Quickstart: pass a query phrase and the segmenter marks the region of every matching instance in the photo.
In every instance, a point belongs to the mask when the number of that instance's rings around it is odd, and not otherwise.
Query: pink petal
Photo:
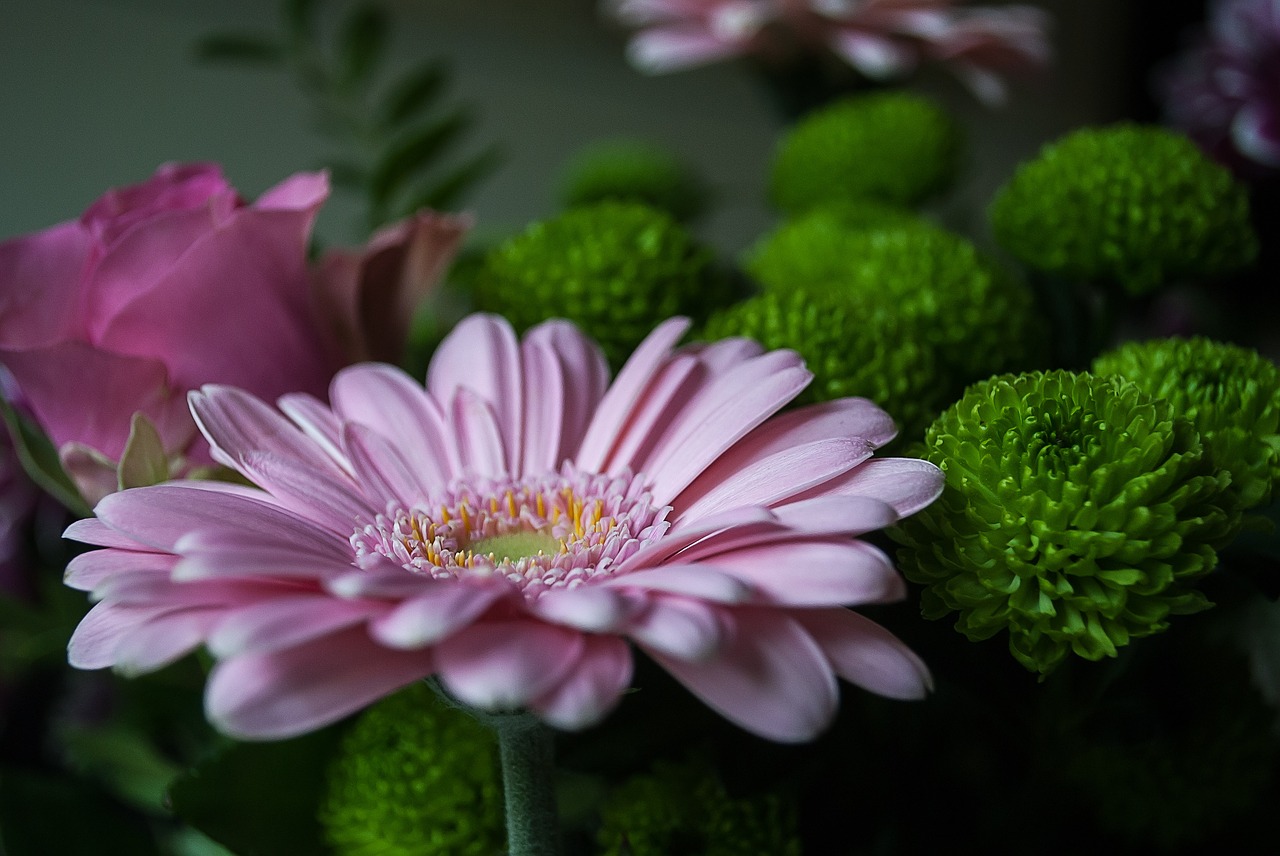
[[[906,595],[905,584],[885,554],[871,546],[857,541],[839,542],[799,541],[754,546],[717,555],[707,561],[715,567],[752,586],[759,598],[778,604],[812,607],[845,604],[880,603],[899,600]]]
[[[710,32],[700,31],[682,31],[675,29],[652,29],[637,34],[628,45],[627,56],[632,65],[646,73],[663,73],[685,69],[741,55],[749,51],[749,42],[720,39]]]
[[[178,540],[186,536],[204,533],[233,545],[249,538],[261,544],[278,544],[306,555],[350,556],[351,547],[345,537],[339,537],[272,505],[233,494],[196,486],[159,485],[152,487],[122,491],[105,498],[94,511],[106,525],[141,544],[172,553]]]
[[[341,575],[353,567],[351,551],[329,551],[323,543],[301,550],[297,545],[269,536],[244,533],[230,541],[225,532],[215,530],[184,534],[175,543],[174,550],[181,558],[172,570],[172,579],[186,582],[206,579],[240,577],[297,578],[301,580],[320,580]]]
[[[75,556],[68,564],[64,576],[64,583],[72,588],[84,591],[92,591],[104,582],[118,575],[136,573],[168,575],[178,560],[176,556],[158,553],[137,552],[117,549],[113,550],[95,550]]]
[[[146,546],[109,527],[98,518],[94,517],[75,521],[68,526],[63,534],[64,538],[98,546],[116,547],[131,550],[146,550]]]
[[[684,334],[691,322],[684,318],[672,318],[662,323],[640,343],[600,401],[575,457],[575,463],[579,469],[590,472],[601,472],[606,458],[631,416],[632,409],[661,367],[669,358],[672,348]]]
[[[738,473],[778,453],[821,440],[848,439],[862,439],[875,449],[894,438],[897,431],[890,416],[867,399],[847,398],[800,408],[769,419],[728,450],[682,493],[681,502],[690,503]]]
[[[293,647],[333,633],[364,621],[384,608],[376,603],[338,600],[321,593],[277,597],[253,603],[245,607],[224,613],[223,617],[209,636],[207,644],[211,652],[221,660],[247,653],[265,653]]]
[[[614,708],[629,685],[633,672],[633,659],[627,644],[615,637],[589,636],[584,639],[584,647],[581,659],[571,673],[553,690],[532,701],[530,706],[543,721],[556,728],[567,730],[579,730],[597,723]]]
[[[460,466],[445,416],[436,402],[404,372],[392,366],[377,364],[363,364],[344,369],[335,376],[331,386],[331,395],[335,413],[345,421],[365,425],[377,432],[398,449],[406,462],[425,484],[443,486],[460,473]]]
[[[341,423],[331,410],[323,402],[308,393],[292,393],[280,397],[277,402],[279,409],[296,425],[344,471],[350,474],[350,465],[344,458],[341,449]]]
[[[779,742],[803,742],[815,738],[830,722],[837,706],[838,692],[833,672],[820,647],[796,620],[769,610],[739,610],[735,615],[737,625],[713,659],[687,662],[651,650],[654,659],[699,698],[729,720],[754,733]]]
[[[778,528],[776,515],[771,511],[759,506],[744,506],[695,520],[683,527],[669,532],[662,538],[643,547],[615,569],[615,574],[621,574],[666,563],[669,559],[694,545],[721,533],[727,533],[731,537],[763,531],[776,532]]]
[[[426,501],[430,495],[430,486],[419,479],[418,475],[391,444],[375,431],[357,423],[349,423],[344,426],[342,438],[343,447],[354,471],[356,481],[371,501],[384,504],[391,501],[407,506]]]
[[[297,461],[335,478],[342,478],[344,474],[335,461],[280,413],[254,396],[234,387],[207,384],[198,392],[189,392],[188,399],[192,415],[212,447],[214,459],[236,469],[241,458],[254,452],[265,452]]]
[[[714,484],[709,473],[674,500],[673,531],[702,518],[744,505],[774,505],[808,496],[816,486],[824,486],[835,478],[863,466],[872,453],[871,447],[861,438],[838,438],[818,441],[780,451],[726,475],[723,481]]]
[[[723,376],[701,396],[690,403],[673,423],[665,428],[651,455],[636,468],[650,474],[655,502],[666,505],[727,449],[783,406],[807,386],[812,377],[794,352],[774,351],[740,365]]]
[[[666,596],[650,597],[650,608],[628,626],[627,635],[646,649],[684,661],[701,661],[709,659],[718,651],[732,624],[724,607],[682,597]]]
[[[459,322],[438,348],[429,365],[426,387],[433,397],[447,407],[461,390],[469,390],[492,410],[497,425],[505,460],[512,462],[520,447],[523,408],[522,369],[519,345],[510,324],[497,315],[473,314]]]
[[[525,386],[523,398],[525,408],[523,441],[517,461],[513,465],[513,476],[538,475],[556,471],[561,463],[562,433],[566,399],[565,380],[560,363],[551,346],[526,338],[521,347]]]
[[[134,412],[141,412],[156,426],[167,450],[183,450],[197,434],[182,396],[174,393],[170,376],[159,360],[108,352],[80,342],[66,341],[51,346],[19,351],[0,350],[0,361],[12,373],[41,427],[45,429],[56,447],[75,441],[95,449],[112,461],[118,460],[124,449]]]
[[[452,423],[464,472],[485,477],[497,478],[506,476],[510,471],[498,420],[494,411],[486,401],[467,388],[458,391],[453,400]]]
[[[440,678],[448,692],[464,703],[484,710],[510,710],[523,706],[557,686],[577,664],[585,647],[581,633],[531,621],[503,621],[472,625],[445,639],[435,648]]]
[[[264,192],[253,204],[254,208],[261,210],[299,211],[314,216],[329,195],[329,180],[326,172],[301,172],[291,176]],[[303,235],[310,231],[308,226]]]
[[[912,700],[922,698],[934,687],[928,669],[920,659],[899,640],[881,626],[850,610],[840,608],[797,611],[792,614],[815,639],[839,676],[872,692],[895,699]]]
[[[371,624],[370,633],[375,639],[392,648],[420,648],[434,643],[475,621],[506,593],[502,588],[494,586],[477,586],[460,583],[443,583],[421,590],[418,595],[401,603]]]
[[[591,633],[614,632],[640,610],[643,601],[616,589],[599,586],[584,585],[571,589],[554,589],[547,591],[529,605],[530,612],[548,623],[560,625]]]
[[[314,470],[297,461],[266,452],[251,452],[240,459],[237,468],[249,479],[267,491],[287,509],[339,535],[349,536],[360,523],[373,520],[383,509],[361,494],[345,478],[341,480]]]
[[[68,661],[71,666],[81,669],[97,669],[111,666],[116,663],[116,652],[123,638],[135,629],[146,624],[173,609],[171,605],[156,607],[128,607],[102,601],[94,606],[81,621],[73,633],[68,645]]]
[[[51,344],[70,335],[75,327],[79,309],[81,283],[90,254],[93,239],[77,222],[66,222],[37,233],[0,242],[0,280],[5,286],[0,292],[0,349],[24,349]]]
[[[638,471],[640,462],[647,458],[676,414],[697,394],[705,373],[704,368],[694,355],[680,354],[675,356],[659,370],[636,404],[605,465],[607,472]]]
[[[871,460],[839,476],[793,496],[792,501],[828,496],[865,496],[878,499],[892,506],[900,517],[906,517],[927,506],[941,494],[944,484],[944,475],[935,465],[923,460],[904,458],[882,458]]]
[[[122,637],[114,652],[116,671],[130,677],[154,671],[172,663],[199,647],[223,615],[221,607],[180,609],[152,617],[132,629]]]
[[[750,598],[750,589],[736,578],[701,565],[692,564],[688,565],[670,565],[611,576],[594,585],[609,587],[623,587],[646,591],[659,591],[723,603],[742,603]]]
[[[557,357],[564,377],[561,422],[561,445],[554,458],[556,466],[576,453],[582,441],[588,426],[608,388],[610,376],[607,362],[600,347],[571,323],[561,320],[551,320],[535,326],[526,333],[524,341],[530,345],[550,347]],[[531,472],[531,465],[526,461],[525,472]],[[526,389],[526,401],[530,392]]]
[[[363,628],[354,628],[296,647],[273,652],[244,654],[218,663],[210,676],[206,693],[206,715],[221,731],[242,740],[284,739],[318,729],[362,708],[413,681],[429,676],[434,669],[430,651],[393,651],[372,642]]]

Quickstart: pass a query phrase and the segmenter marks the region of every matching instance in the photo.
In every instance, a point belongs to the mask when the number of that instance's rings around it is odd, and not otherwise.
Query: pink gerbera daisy
[[[279,738],[318,729],[415,680],[433,676],[458,700],[481,711],[527,709],[549,724],[573,730],[596,722],[615,705],[632,678],[632,643],[723,716],[760,735],[783,741],[810,739],[830,721],[837,703],[836,674],[886,697],[917,698],[930,685],[926,668],[897,638],[843,605],[897,601],[905,586],[885,555],[856,536],[891,524],[934,500],[942,486],[941,472],[921,460],[870,457],[895,432],[889,416],[864,399],[840,400],[775,416],[811,379],[798,356],[738,339],[675,349],[688,322],[670,319],[645,340],[611,385],[601,351],[568,322],[547,321],[519,340],[504,319],[480,315],[462,321],[438,350],[423,387],[391,365],[365,364],[345,369],[331,383],[331,407],[307,395],[285,395],[276,409],[233,387],[209,386],[191,396],[191,409],[216,458],[258,486],[187,481],[123,491],[103,499],[94,518],[74,523],[67,536],[108,548],[78,556],[68,568],[67,582],[99,600],[70,640],[71,664],[134,673],[155,670],[205,643],[218,660],[206,690],[207,714],[224,731],[243,738]]]

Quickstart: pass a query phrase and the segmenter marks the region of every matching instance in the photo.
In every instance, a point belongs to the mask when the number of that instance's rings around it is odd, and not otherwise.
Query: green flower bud
[[[950,401],[970,382],[1001,372],[1037,366],[1045,338],[1031,291],[982,254],[967,240],[920,220],[871,229],[842,228],[832,215],[817,214],[782,228],[756,250],[747,269],[769,290],[804,288],[811,294],[830,289],[883,307],[904,319],[903,326],[918,333],[922,344],[934,351],[937,365],[946,372],[939,394]]]
[[[946,403],[946,384],[941,381],[934,353],[911,318],[896,315],[888,309],[834,290],[799,287],[788,290],[771,290],[713,315],[701,337],[712,340],[741,335],[760,342],[767,349],[790,348],[800,353],[815,378],[796,403],[810,403],[857,395],[872,400],[897,420],[902,438],[916,439]]]
[[[908,579],[923,585],[922,613],[933,620],[957,612],[956,629],[975,641],[1007,631],[1012,655],[1027,668],[1047,675],[1071,652],[1090,661],[1116,655],[1117,647],[1167,628],[1169,615],[1198,612],[1212,605],[1194,586],[1197,579],[1215,568],[1218,549],[1236,533],[1240,517],[1227,493],[1230,477],[1216,468],[1189,421],[1174,416],[1171,406],[1121,379],[1058,371],[1000,376],[973,386],[926,431],[924,455],[946,472],[943,496],[890,533],[901,545],[899,565]]]
[[[536,223],[490,252],[473,285],[478,308],[503,314],[521,331],[548,318],[560,317],[573,321],[601,345],[612,364],[619,365],[659,321],[680,313],[702,318],[716,301],[724,299],[725,284],[714,269],[712,255],[666,214],[638,203],[608,202],[574,208],[553,219]]]
[[[1115,282],[1134,295],[1150,292],[1173,279],[1212,277],[1244,268],[1256,257],[1259,245],[1250,225],[1247,192],[1224,168],[1212,162],[1189,140],[1168,130],[1122,123],[1111,127],[1083,129],[1046,146],[1034,160],[1022,164],[994,200],[989,214],[997,242],[1030,268],[1059,276]]]
[[[503,850],[506,840],[496,739],[489,730],[464,712],[445,706],[425,684],[416,684],[368,709],[345,736],[328,773],[328,791],[318,813],[328,842],[337,856],[490,856]]]
[[[1093,373],[1120,375],[1154,397],[1167,399],[1175,413],[1191,420],[1218,466],[1231,474],[1231,490],[1244,510],[1270,501],[1280,477],[1280,368],[1253,350],[1197,337],[1189,340],[1170,339],[1128,344],[1098,357],[1093,364]]]
[[[562,203],[567,207],[589,204],[608,200],[638,202],[666,212],[680,222],[695,219],[706,206],[706,190],[704,182],[684,163],[667,149],[644,141],[623,139],[597,143],[578,152],[567,164],[560,181]]]
[[[912,208],[949,187],[957,172],[962,139],[959,127],[946,113],[926,99],[899,91],[850,97],[809,114],[788,131],[776,149],[770,180],[771,200],[776,207],[793,215],[824,205],[850,201],[870,200]]]
[[[603,856],[758,856],[801,856],[794,807],[776,795],[736,798],[730,795],[714,772],[701,765],[659,763],[652,774],[632,778],[612,793],[602,808],[602,822],[598,837]]]

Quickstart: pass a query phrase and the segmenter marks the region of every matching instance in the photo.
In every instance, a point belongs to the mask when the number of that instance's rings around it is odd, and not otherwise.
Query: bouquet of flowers
[[[603,12],[636,30],[630,56],[651,72],[739,56],[766,78],[790,117],[766,172],[777,224],[731,260],[700,239],[692,223],[715,202],[695,168],[655,143],[625,139],[585,147],[566,162],[561,208],[516,234],[479,241],[469,214],[447,211],[494,163],[491,149],[440,172],[439,155],[468,125],[435,101],[447,74],[434,62],[379,81],[376,58],[389,23],[375,5],[354,7],[331,54],[319,49],[315,3],[287,2],[284,37],[216,36],[202,46],[208,57],[265,59],[294,71],[353,154],[324,171],[298,173],[248,201],[213,163],[165,164],[145,181],[107,191],[77,219],[0,242],[0,583],[0,851],[5,854],[683,856],[920,853],[941,849],[1064,855],[1103,846],[1139,853],[1266,852],[1276,777],[1280,658],[1276,524],[1280,474],[1280,370],[1267,354],[1237,340],[1210,287],[1232,288],[1260,264],[1250,183],[1268,166],[1274,90],[1249,90],[1227,134],[1195,135],[1211,153],[1254,161],[1235,175],[1177,130],[1132,122],[1077,129],[1011,170],[986,210],[994,247],[931,220],[927,205],[953,191],[966,141],[961,122],[901,80],[922,63],[944,63],[984,101],[1005,98],[1001,75],[1048,63],[1046,16],[1031,8],[909,0],[613,0]],[[360,190],[372,234],[360,248],[318,248],[311,228],[334,183]],[[1215,33],[1239,38],[1262,2],[1226,0]],[[1196,132],[1209,120],[1175,86],[1171,113]]]

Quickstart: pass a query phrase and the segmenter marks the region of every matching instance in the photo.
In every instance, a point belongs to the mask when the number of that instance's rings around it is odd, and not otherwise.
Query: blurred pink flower
[[[1210,4],[1208,34],[1164,74],[1160,82],[1167,119],[1223,162],[1237,168],[1273,170],[1280,168],[1280,2],[1276,0],[1222,0]]]
[[[298,174],[266,192],[254,204],[244,204],[213,164],[164,165],[147,182],[107,192],[77,220],[0,243],[0,362],[10,370],[35,417],[85,484],[104,475],[83,470],[120,459],[134,413],[140,411],[155,425],[166,453],[208,456],[186,408],[186,392],[208,382],[232,383],[269,397],[291,390],[323,391],[336,366],[328,356],[315,319],[306,266],[306,251],[311,225],[329,189],[324,174]]]
[[[1004,98],[1005,90],[999,74],[1043,66],[1049,61],[1046,14],[1030,6],[954,8],[953,0],[603,0],[608,15],[639,30],[630,43],[629,55],[634,65],[648,72],[672,71],[738,56],[755,56],[767,62],[780,63],[797,52],[832,52],[869,79],[886,80],[905,76],[927,60],[945,64],[983,100],[994,104]]]
[[[327,251],[312,274],[319,311],[337,345],[343,365],[370,360],[400,363],[415,312],[437,287],[472,224],[469,217],[426,210],[377,232],[363,248]]]
[[[72,665],[137,673],[157,669],[204,643],[218,659],[205,694],[207,715],[228,734],[259,739],[292,736],[330,723],[413,681],[433,675],[461,702],[486,711],[527,708],[554,726],[573,730],[596,722],[615,705],[632,679],[632,642],[710,706],[748,730],[782,742],[810,739],[830,721],[837,704],[836,674],[886,697],[918,698],[930,685],[923,663],[890,633],[844,607],[903,598],[905,586],[885,554],[856,538],[926,506],[942,490],[941,472],[922,460],[871,457],[894,434],[892,419],[865,399],[846,399],[774,415],[811,380],[798,355],[738,339],[674,349],[689,322],[668,320],[643,342],[611,385],[600,349],[566,321],[544,322],[519,341],[505,320],[481,314],[462,321],[439,348],[423,388],[395,367],[368,363],[342,370],[330,386],[332,410],[308,395],[285,395],[276,409],[237,389],[212,385],[191,396],[191,407],[216,456],[260,487],[186,481],[122,491],[103,499],[94,518],[72,524],[67,537],[109,548],[80,555],[68,566],[67,582],[99,600],[70,640]]]

